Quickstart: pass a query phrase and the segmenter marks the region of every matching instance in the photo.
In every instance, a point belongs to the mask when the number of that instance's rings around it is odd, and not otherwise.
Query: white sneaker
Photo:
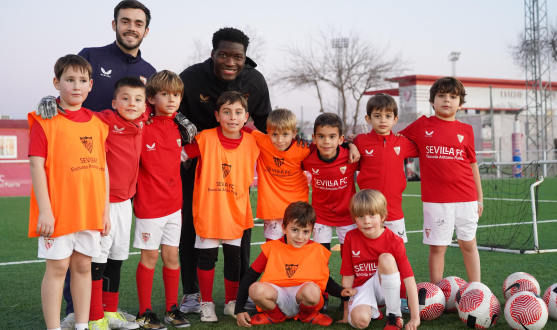
[[[229,301],[229,303],[224,305],[224,315],[231,316],[232,316],[236,319],[237,317],[235,313],[234,314],[236,301],[234,299],[233,301]]]
[[[60,328],[63,330],[75,330],[75,317],[74,313],[71,313],[67,315],[67,317],[62,320]]]
[[[196,293],[192,294],[184,294],[180,304],[180,311],[183,313],[200,313],[201,308],[200,297],[200,293]]]
[[[117,309],[117,313],[122,314],[127,321],[130,322],[135,322],[136,318],[136,316],[131,314],[126,311],[119,308]]]
[[[106,320],[107,318],[108,325],[110,329],[137,329],[140,327],[138,323],[133,322],[129,322],[122,313],[116,312],[104,312]]]
[[[213,302],[202,302],[201,304],[200,317],[200,322],[215,323],[219,321],[215,312],[215,306]]]

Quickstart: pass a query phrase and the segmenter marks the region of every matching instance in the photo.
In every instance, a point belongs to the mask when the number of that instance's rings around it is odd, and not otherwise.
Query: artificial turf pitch
[[[0,225],[2,229],[0,239],[0,329],[45,329],[41,307],[40,292],[41,283],[45,268],[45,262],[8,264],[5,263],[37,260],[37,238],[27,238],[29,197],[20,198],[0,198]],[[501,288],[506,277],[512,273],[520,271],[531,273],[539,281],[542,293],[552,284],[557,282],[557,253],[525,255],[485,251],[480,251],[482,274],[482,280],[496,295],[501,305],[501,315],[495,329],[509,329],[503,317],[504,299]],[[216,270],[214,296],[219,323],[214,324],[202,324],[197,313],[189,316],[192,327],[200,329],[226,329],[236,327],[236,321],[231,317],[223,315],[224,293],[222,271],[222,254],[220,254]],[[120,297],[120,308],[135,314],[138,308],[135,277],[139,254],[134,254],[123,264]],[[425,282],[429,280],[428,267],[428,247],[422,244],[422,233],[409,233],[406,249],[417,282]],[[419,197],[405,196],[403,200],[407,232],[422,231],[422,204]],[[466,325],[461,321],[456,313],[445,313],[439,318],[432,321],[423,321],[418,329],[467,329]],[[456,276],[467,279],[462,257],[458,248],[448,248],[446,256],[445,276]],[[162,277],[162,263],[160,259],[155,273],[152,302],[154,310],[161,320],[164,316],[164,291]],[[540,235],[540,245],[542,249],[557,248],[557,223],[540,223],[538,227]],[[549,178],[540,186],[539,199],[550,200],[557,200],[557,178]],[[538,220],[557,220],[557,203],[540,203]],[[287,329],[295,328],[306,329],[320,327],[295,321],[287,321],[277,325],[258,326],[258,328]],[[338,252],[333,252],[330,261],[330,267],[333,278],[340,284],[341,278],[339,272],[341,260]],[[336,321],[342,318],[342,312],[338,308],[339,302],[337,298],[331,297],[328,314]],[[409,182],[405,195],[420,195],[420,182]],[[252,234],[252,243],[264,241],[261,227],[254,227]],[[252,262],[261,251],[260,246],[254,243],[251,249]],[[376,329],[383,329],[385,321],[371,321],[369,328]],[[353,329],[349,324],[334,324],[330,327],[337,329]],[[550,319],[545,329],[557,329],[557,322]],[[251,200],[254,211],[257,198],[256,192],[252,192]],[[409,315],[404,315],[405,322],[409,321]],[[140,251],[132,248],[132,252]]]

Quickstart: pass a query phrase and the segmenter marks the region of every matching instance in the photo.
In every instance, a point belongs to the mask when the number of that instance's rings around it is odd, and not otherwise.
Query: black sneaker
[[[165,312],[165,323],[173,326],[176,328],[180,328],[189,327],[190,323],[186,315],[179,310],[176,305],[173,305],[170,311]]]
[[[327,297],[323,296],[324,300],[324,302],[323,307],[318,311],[321,313],[325,314],[328,310],[329,297]]]
[[[155,313],[153,313],[151,309],[147,309],[143,314],[137,316],[136,321],[136,323],[140,325],[141,329],[156,330],[167,330],[167,328],[162,324],[158,318]]]

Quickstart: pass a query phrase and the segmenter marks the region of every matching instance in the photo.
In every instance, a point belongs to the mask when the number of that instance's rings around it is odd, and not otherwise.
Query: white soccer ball
[[[489,328],[495,325],[499,318],[501,309],[498,301],[494,294],[490,291],[485,291],[477,288],[475,289],[469,289],[463,294],[457,307],[460,319],[469,327],[475,329],[484,329]]]
[[[541,295],[540,286],[537,280],[531,275],[527,273],[523,272],[517,272],[508,276],[504,282],[502,290],[504,295],[507,300],[513,295],[519,292],[528,291],[533,293],[538,296]]]
[[[458,277],[454,276],[450,276],[443,279],[437,285],[442,291],[445,297],[445,312],[456,312],[457,308],[455,302],[456,294],[459,288],[467,283],[466,281]]]
[[[455,298],[455,306],[458,306],[461,298],[467,290],[478,289],[483,291],[484,292],[492,292],[485,284],[478,282],[469,282],[460,287],[459,288],[456,293]]]
[[[540,297],[529,291],[523,291],[513,295],[506,301],[504,313],[506,320],[511,329],[518,330],[525,330],[523,329],[534,330],[543,329],[547,322],[548,318],[548,311],[547,306]]]
[[[438,318],[443,312],[445,308],[445,297],[442,291],[439,287],[434,284],[426,282],[418,283],[417,286],[419,305],[419,311],[421,320],[432,320]]]
[[[550,317],[555,320],[557,320],[557,283],[552,285],[548,288],[547,289],[544,294],[543,299],[546,304],[548,308],[548,312],[549,316]]]

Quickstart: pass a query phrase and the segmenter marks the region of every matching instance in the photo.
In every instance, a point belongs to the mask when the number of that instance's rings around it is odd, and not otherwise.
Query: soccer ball
[[[459,288],[456,293],[455,298],[455,306],[458,306],[461,298],[467,290],[478,289],[484,292],[491,292],[491,291],[487,286],[482,283],[478,282],[469,282],[460,287]]]
[[[455,297],[457,292],[459,288],[467,283],[467,282],[460,278],[455,276],[451,276],[443,279],[437,285],[442,291],[445,297],[445,311],[450,312],[456,312],[457,308],[455,302]]]
[[[477,288],[475,289],[469,289],[463,294],[457,307],[460,319],[469,327],[475,329],[485,329],[495,325],[499,318],[501,309],[498,301],[494,294],[490,291],[485,291]]]
[[[548,308],[549,317],[550,317],[555,320],[557,320],[557,283],[552,285],[545,291],[543,298],[543,299],[546,304]]]
[[[508,276],[505,281],[502,290],[504,295],[507,300],[513,295],[519,292],[528,291],[540,296],[540,288],[539,284],[535,278],[531,275],[527,273],[521,272],[517,272]]]
[[[511,328],[517,330],[521,330],[525,329],[532,330],[536,330],[544,328],[548,319],[548,310],[546,305],[540,297],[529,291],[522,291],[524,292],[519,292],[511,296],[506,303],[504,312],[506,321]]]
[[[432,320],[438,318],[443,312],[445,308],[445,297],[441,289],[437,286],[428,282],[418,283],[417,285],[419,305],[419,311],[421,320]]]

